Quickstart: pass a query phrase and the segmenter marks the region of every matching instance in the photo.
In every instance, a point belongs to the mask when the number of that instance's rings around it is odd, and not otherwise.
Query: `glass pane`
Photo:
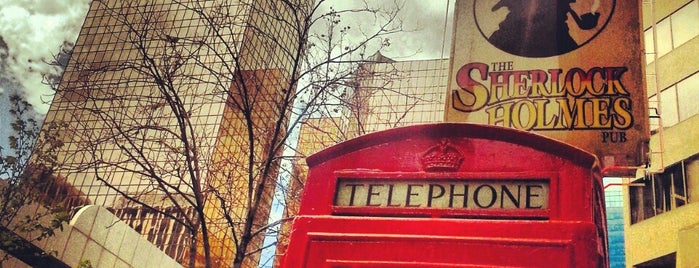
[[[654,61],[654,53],[653,34],[652,27],[649,29],[644,31],[644,42],[646,57],[646,63],[648,64]]]
[[[664,211],[668,211],[671,209],[671,205],[673,200],[672,197],[671,180],[671,176],[667,175],[663,176],[662,180],[663,186],[662,191]]]
[[[629,187],[629,198],[630,210],[631,222],[632,224],[643,220],[643,213],[642,192],[638,189],[641,187]]]
[[[673,194],[674,206],[679,207],[685,204],[686,191],[685,184],[684,171],[684,167],[683,162],[672,167],[673,168],[669,171],[673,173],[672,174]]]
[[[663,182],[662,174],[658,174],[654,176],[653,177],[653,185],[654,203],[655,213],[657,214],[661,213],[665,211],[665,200],[664,196],[665,188]]]
[[[695,73],[695,74],[677,84],[677,91],[679,103],[679,120],[685,120],[694,115],[699,114],[699,105],[696,104],[696,100],[699,100],[699,73]]]
[[[657,47],[658,57],[661,57],[673,49],[672,43],[672,37],[671,24],[669,19],[665,19],[657,23],[656,27]]]
[[[644,179],[640,179],[634,182],[634,184],[644,183],[644,186],[635,186],[629,187],[629,201],[631,212],[631,224],[636,223],[654,216],[655,214],[653,204],[653,195],[651,181]]]
[[[649,97],[648,105],[650,118],[649,119],[650,130],[656,130],[659,126],[659,121],[658,116],[660,115],[660,111],[657,108],[657,96],[653,96]]]
[[[677,98],[675,90],[675,85],[661,92],[661,114],[663,126],[666,127],[671,126],[678,123],[679,119],[678,118],[677,102]]]
[[[672,31],[672,36],[675,49],[699,34],[699,27],[696,26],[699,22],[699,1],[695,0],[671,15]]]
[[[694,186],[699,180],[699,156],[695,156],[685,161],[685,181],[687,184],[686,189],[687,187],[687,193],[686,197],[688,202],[692,202],[696,199],[695,197],[699,196],[699,187]]]

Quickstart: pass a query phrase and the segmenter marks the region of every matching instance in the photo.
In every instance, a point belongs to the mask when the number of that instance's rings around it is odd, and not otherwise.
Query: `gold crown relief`
[[[447,139],[442,139],[439,144],[432,147],[422,155],[421,160],[423,169],[427,171],[454,171],[458,170],[464,158],[457,148],[452,146]]]

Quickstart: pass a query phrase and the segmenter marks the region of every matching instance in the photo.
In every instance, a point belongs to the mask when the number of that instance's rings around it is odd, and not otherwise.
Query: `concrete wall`
[[[627,267],[633,267],[634,264],[642,263],[677,251],[678,267],[699,267],[699,261],[696,250],[699,246],[699,239],[692,240],[692,237],[699,237],[699,228],[697,224],[699,220],[699,202],[695,202],[672,210],[671,212],[661,214],[626,227],[625,237],[626,253],[626,263]],[[685,261],[680,265],[681,258]],[[684,252],[685,249],[690,251]]]
[[[81,260],[89,260],[93,267],[181,267],[181,265],[157,248],[133,229],[121,221],[105,208],[98,206],[85,206],[75,215],[68,226],[49,241],[45,249],[49,251],[54,250],[58,253],[58,258],[73,267],[77,266]]]
[[[44,248],[49,252],[53,251],[57,252],[57,257],[70,266],[75,267],[83,260],[89,260],[93,267],[181,267],[181,265],[157,248],[135,231],[104,208],[92,205],[82,208],[62,231],[50,238]]]
[[[694,225],[680,230],[679,235],[679,248],[677,256],[677,267],[686,268],[694,268],[699,267],[699,256],[697,255],[699,252],[699,223]]]

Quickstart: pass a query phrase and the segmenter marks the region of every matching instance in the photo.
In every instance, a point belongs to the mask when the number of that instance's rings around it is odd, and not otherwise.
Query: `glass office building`
[[[330,101],[331,105],[325,105],[318,114],[304,120],[299,131],[299,139],[296,146],[292,175],[289,179],[286,201],[283,218],[290,218],[297,214],[308,168],[305,163],[306,157],[343,141],[365,134],[397,127],[428,123],[435,123],[443,121],[447,77],[448,59],[395,61],[378,53],[369,58],[369,63],[361,64],[350,86],[344,89],[338,100]],[[283,224],[277,237],[277,244],[275,265],[279,264],[286,248],[291,227],[291,220]]]
[[[230,222],[243,222],[252,212],[256,228],[266,223],[278,163],[265,161],[280,152],[278,135],[284,135],[289,111],[279,108],[293,89],[289,83],[294,56],[281,52],[297,47],[300,42],[292,19],[294,13],[303,12],[304,2],[283,5],[276,1],[224,1],[106,0],[92,2],[70,60],[46,118],[43,133],[56,126],[64,144],[58,156],[58,167],[46,194],[57,203],[64,203],[72,210],[88,204],[106,207],[170,256],[183,264],[190,262],[190,245],[197,240],[197,259],[201,258],[202,237],[190,229],[203,218],[209,230],[212,259],[215,265],[228,266],[236,253],[232,229],[241,230],[242,225],[231,226]],[[247,204],[256,200],[261,203],[260,209],[251,212]],[[251,248],[261,246],[262,234],[251,243]],[[259,256],[251,254],[248,266],[255,266]],[[252,186],[264,179],[262,192]],[[192,209],[204,203],[202,212]]]

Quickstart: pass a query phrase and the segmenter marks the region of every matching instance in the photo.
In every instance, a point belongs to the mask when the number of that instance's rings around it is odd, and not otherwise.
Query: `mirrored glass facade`
[[[230,230],[241,230],[244,224],[231,226],[231,222],[244,222],[252,212],[255,231],[266,223],[278,163],[272,160],[280,151],[281,143],[278,137],[285,135],[288,110],[282,109],[294,90],[289,83],[294,56],[285,52],[296,51],[299,41],[293,18],[294,12],[302,12],[303,0],[287,5],[274,1],[228,1],[105,0],[92,2],[69,63],[46,118],[44,128],[59,124],[60,138],[65,143],[58,157],[59,166],[45,194],[57,203],[63,203],[75,212],[82,205],[92,204],[106,207],[155,245],[182,264],[189,263],[190,244],[197,240],[197,262],[201,257],[202,236],[192,228],[204,220],[209,230],[212,259],[217,266],[229,266],[234,258],[236,239]],[[261,244],[262,234],[250,244],[253,253]],[[250,202],[261,202],[260,209],[250,211]],[[252,267],[258,258],[253,254],[248,261]],[[263,179],[264,188],[255,187]],[[204,208],[199,213],[194,207]]]

